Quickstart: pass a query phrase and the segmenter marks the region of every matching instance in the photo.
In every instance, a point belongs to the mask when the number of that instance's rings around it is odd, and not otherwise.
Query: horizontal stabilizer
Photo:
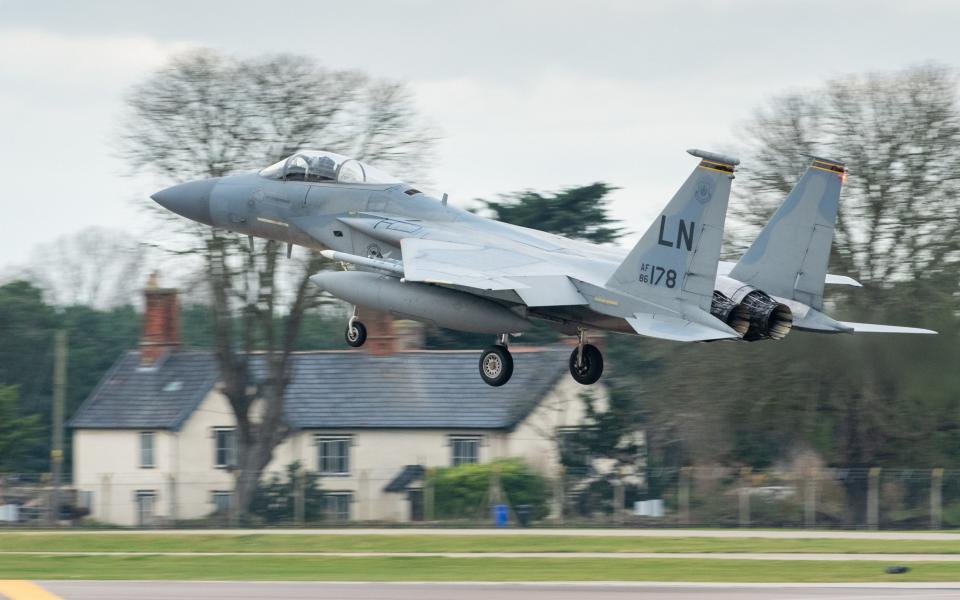
[[[727,332],[683,319],[659,314],[637,313],[625,319],[639,335],[675,341],[691,342],[696,341],[707,341],[723,339],[738,339],[739,335],[732,330]]]
[[[937,334],[938,332],[932,330],[920,328],[896,326],[890,325],[848,322],[841,322],[841,324],[852,329],[854,333],[890,333],[913,334]]]
[[[851,277],[842,275],[838,275],[827,273],[825,279],[825,284],[832,285],[845,285],[857,287],[862,287],[862,284],[857,280]],[[730,261],[720,261],[718,265],[718,276],[728,276],[737,263]]]
[[[863,287],[861,283],[855,279],[847,276],[830,274],[828,273],[825,279],[825,284],[836,285],[845,285],[857,287]]]

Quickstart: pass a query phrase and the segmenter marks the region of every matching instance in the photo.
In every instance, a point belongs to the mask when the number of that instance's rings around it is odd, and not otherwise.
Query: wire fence
[[[756,527],[886,529],[936,529],[960,527],[960,469],[887,469],[875,468],[784,470],[720,467],[689,467],[676,469],[648,469],[626,476],[616,472],[599,474],[589,469],[567,469],[551,478],[539,477],[537,485],[515,479],[501,481],[495,476],[469,490],[437,491],[428,468],[425,477],[402,481],[394,474],[370,470],[333,476],[306,475],[290,479],[266,478],[252,502],[250,514],[238,515],[229,473],[218,479],[203,477],[179,479],[160,473],[132,476],[105,474],[84,482],[66,478],[58,495],[48,474],[0,474],[0,527],[89,526],[154,527],[307,526],[347,526],[361,524],[413,524],[421,526],[487,526],[492,525],[666,527]],[[449,509],[457,501],[457,511]]]

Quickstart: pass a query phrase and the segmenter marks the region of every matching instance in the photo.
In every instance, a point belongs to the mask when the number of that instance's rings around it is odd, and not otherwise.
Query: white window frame
[[[326,520],[334,522],[348,522],[352,519],[353,492],[349,491],[331,491],[323,493],[323,515]],[[341,513],[338,505],[336,514],[331,518],[331,511],[327,504],[327,499],[332,497],[341,498],[346,498],[345,513]],[[345,519],[340,517],[345,515]]]
[[[218,469],[228,469],[237,465],[237,436],[235,427],[214,427],[212,436],[213,438],[214,454],[213,459],[214,467]],[[232,432],[231,438],[232,442],[231,447],[225,448],[226,455],[226,460],[222,462],[219,460],[220,456],[220,433]]]
[[[152,431],[140,431],[138,436],[139,452],[139,468],[144,469],[152,469],[156,468],[156,432]],[[144,442],[149,438],[149,448]],[[149,461],[144,459],[149,452]]]
[[[317,472],[322,476],[344,477],[351,475],[351,464],[353,440],[351,435],[316,434],[314,438],[317,449]],[[325,456],[325,451],[329,445],[342,444],[343,453],[335,457],[329,457]],[[330,461],[337,461],[343,464],[335,465],[331,468]]]
[[[211,503],[214,507],[214,512],[217,512],[218,504],[218,498],[226,498],[227,500],[225,508],[220,514],[228,514],[231,512],[233,504],[233,492],[228,490],[215,490],[211,492]]]
[[[153,527],[156,517],[156,509],[158,502],[158,495],[156,490],[136,490],[134,493],[134,500],[137,519],[137,526],[146,527]],[[143,510],[143,504],[142,500],[146,498],[150,498],[150,513],[145,517]]]
[[[449,436],[450,456],[450,464],[454,467],[464,464],[479,464],[481,461],[481,448],[483,445],[483,437],[479,435],[471,435],[455,434]],[[462,460],[466,457],[462,454],[458,454],[458,443],[470,443],[475,444],[475,454],[472,458],[475,460]]]

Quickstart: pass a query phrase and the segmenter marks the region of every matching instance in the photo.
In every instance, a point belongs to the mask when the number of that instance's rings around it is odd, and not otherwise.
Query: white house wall
[[[441,429],[308,430],[295,432],[275,450],[274,460],[268,465],[267,474],[285,472],[287,465],[298,459],[307,470],[319,471],[319,458],[315,438],[319,434],[352,438],[349,475],[321,477],[322,490],[352,493],[351,518],[355,520],[408,521],[410,509],[405,493],[386,493],[382,489],[408,465],[450,466],[452,458],[451,435],[481,435],[480,462],[517,455],[548,476],[557,475],[559,463],[555,438],[556,428],[574,426],[583,422],[585,408],[578,395],[586,389],[564,376],[556,387],[512,432]],[[216,468],[214,430],[219,427],[232,427],[235,422],[226,398],[217,392],[211,392],[178,432],[158,430],[155,437],[156,466],[152,469],[139,469],[139,430],[78,430],[74,432],[74,474],[78,490],[93,492],[92,516],[99,520],[128,526],[137,524],[135,495],[137,490],[156,490],[156,516],[181,520],[205,517],[213,511],[212,492],[232,490],[234,477],[226,470]],[[605,396],[600,396],[601,407],[605,405]]]
[[[581,398],[581,394],[588,393],[592,394],[598,410],[605,410],[607,405],[607,396],[604,386],[585,387],[577,383],[571,377],[562,377],[558,384],[519,425],[505,437],[506,444],[501,455],[521,457],[531,466],[548,477],[554,477],[559,474],[560,460],[556,436],[559,429],[573,427],[583,424],[585,419],[586,405]]]
[[[78,491],[92,493],[91,516],[97,520],[127,526],[138,525],[136,497],[137,491],[153,491],[156,495],[154,515],[159,519],[194,519],[204,517],[213,511],[212,495],[214,491],[230,491],[233,487],[233,477],[226,470],[216,468],[213,430],[217,427],[232,427],[235,422],[225,398],[218,393],[210,393],[179,432],[146,429],[126,430],[106,430],[78,429],[73,432],[74,483]],[[154,468],[140,468],[140,435],[142,431],[154,431]]]
[[[137,525],[136,497],[137,491],[153,491],[156,495],[156,515],[167,516],[170,509],[169,476],[176,472],[174,435],[162,430],[84,430],[74,431],[73,445],[74,482],[79,491],[91,493],[91,516],[97,520],[123,525]],[[140,431],[154,431],[154,468],[140,468]]]

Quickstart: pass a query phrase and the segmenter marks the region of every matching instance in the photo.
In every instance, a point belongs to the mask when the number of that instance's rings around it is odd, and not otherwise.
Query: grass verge
[[[46,534],[0,533],[0,550],[9,552],[24,551],[44,551],[185,552],[505,552],[695,552],[814,553],[960,554],[960,541],[921,540],[712,538],[682,537],[655,538],[553,536],[442,536],[420,535],[286,535],[149,534]]]
[[[0,561],[0,579],[62,580],[66,579],[211,580],[410,581],[684,581],[707,582],[936,582],[960,580],[960,567],[957,563],[927,562],[910,564],[910,572],[900,575],[885,575],[883,562],[706,560],[630,559],[617,560],[564,558],[550,559],[533,559],[402,557],[378,558],[355,557],[339,558],[313,557],[182,557],[160,556],[119,557],[75,556],[1,556]]]

